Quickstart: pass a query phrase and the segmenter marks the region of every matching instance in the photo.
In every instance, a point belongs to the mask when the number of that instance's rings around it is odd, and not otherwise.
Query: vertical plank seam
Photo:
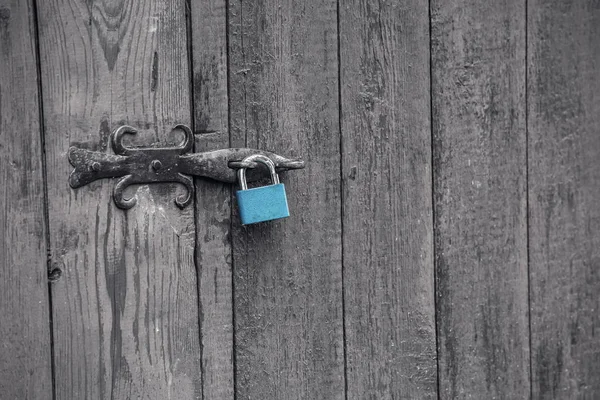
[[[119,367],[120,360],[116,360],[117,344],[114,335],[114,325],[111,328],[109,349],[110,355],[110,368],[111,372],[110,379],[110,400],[115,400],[114,392],[118,377],[117,371]],[[104,256],[103,264],[105,269],[111,265],[107,251],[108,245],[110,225],[112,221],[112,208],[109,207],[106,214],[107,218],[106,230],[104,236]],[[114,273],[106,278],[106,291],[110,298],[111,294],[113,299],[117,299],[117,283],[118,279]],[[113,75],[111,72],[110,77],[110,92],[109,125],[111,128],[115,125],[114,116],[114,94]],[[124,258],[124,253],[127,241],[126,234],[129,230],[129,213],[124,213],[122,221],[124,225],[122,228],[123,239],[124,243],[120,250],[120,256]],[[109,301],[110,314],[114,324],[115,319],[120,318],[119,315],[117,301]],[[154,114],[154,128],[157,135],[159,130],[155,111]],[[88,15],[92,15],[92,4],[88,3]],[[128,112],[125,116],[126,123],[130,122]],[[119,120],[115,123],[121,124],[125,121]],[[87,391],[87,378],[84,385]],[[112,285],[112,294],[108,293]],[[119,319],[118,323],[120,327],[121,322]],[[103,304],[99,300],[98,305]]]
[[[342,312],[342,328],[343,350],[344,390],[344,399],[348,400],[348,382],[347,349],[346,316],[345,287],[345,283],[344,279],[345,275],[344,250],[344,189],[343,148],[342,119],[342,74],[341,67],[342,63],[341,58],[341,15],[340,0],[336,0],[337,27],[337,36],[338,86],[338,126],[339,132],[340,180],[339,184],[340,196],[340,224],[341,278],[342,292],[341,290]]]
[[[121,324],[119,308],[117,301],[110,301],[110,307],[112,319],[110,347],[110,365],[111,371],[110,394],[110,400],[115,400],[115,387],[118,383],[119,378],[118,373],[121,367],[120,360],[117,356],[119,348],[122,344],[115,335],[115,319],[119,329]],[[107,294],[109,291],[110,285],[112,285],[112,299],[117,299],[117,287],[118,277],[114,274],[107,279]],[[104,248],[108,249],[109,231],[112,222],[107,222],[104,240]],[[129,232],[129,223],[128,214],[125,212],[123,220],[123,233]],[[113,105],[112,76],[111,79],[111,103],[110,112],[111,126],[113,121]],[[127,239],[124,233],[123,242],[123,246],[120,250],[119,256],[124,258],[124,248],[127,243]],[[110,258],[105,250],[104,257],[104,264],[105,268],[110,265]],[[107,221],[113,221],[110,207],[107,212]],[[85,385],[87,388],[87,378]]]
[[[528,327],[529,367],[529,390],[530,388],[529,398],[533,400],[533,382],[532,343],[532,330],[531,287],[530,254],[530,217],[529,212],[530,208],[529,197],[529,110],[529,66],[528,62],[529,58],[529,30],[528,25],[529,17],[528,6],[529,8],[528,0],[524,0],[524,4],[525,8],[524,12],[525,16],[524,26],[525,32],[525,188],[526,186],[525,194],[526,208],[525,212],[526,226],[526,237],[527,249],[526,253],[527,273]]]
[[[231,285],[232,343],[232,351],[231,355],[232,359],[232,370],[233,400],[237,399],[237,365],[236,332],[235,282],[235,265],[233,231],[234,209],[234,191],[233,186],[230,189],[230,212],[229,231],[230,253]],[[230,56],[230,20],[229,16],[230,4],[230,0],[224,0],[225,4],[225,28],[226,62],[226,70],[227,110],[227,124],[228,146],[232,146],[231,128],[232,124],[231,117],[231,108],[229,104],[231,96],[231,82],[230,75],[231,71]]]
[[[193,254],[196,277],[196,285],[198,309],[198,333],[200,357],[200,378],[201,398],[204,399],[205,375],[205,369],[203,355],[204,351],[203,344],[203,317],[202,300],[200,291],[201,283],[201,279],[200,266],[198,262],[198,248],[199,244],[198,223],[199,215],[198,217],[197,196],[198,190],[197,179],[194,177],[194,184],[195,194],[193,198],[194,216],[194,249]],[[195,93],[193,61],[193,50],[192,19],[191,15],[192,11],[191,4],[191,0],[185,0],[186,41],[188,64],[188,77],[191,89],[189,92],[190,124],[192,132],[196,132],[195,119],[195,105],[194,101]],[[194,139],[192,151],[196,153],[196,142]]]
[[[433,95],[433,66],[432,17],[432,0],[428,0],[429,43],[429,83],[430,105],[430,135],[431,157],[431,203],[432,215],[431,219],[432,229],[432,252],[433,284],[434,310],[436,369],[436,391],[438,400],[441,399],[440,374],[440,357],[438,315],[438,296],[437,273],[437,266],[436,249],[438,241],[437,236],[439,232],[437,225],[436,213],[435,192],[436,187],[435,182],[436,165],[435,160],[436,151],[434,133],[434,118]]]
[[[244,75],[244,88],[243,92],[244,112],[244,143],[245,147],[248,147],[248,113],[247,90],[247,75]],[[248,67],[247,66],[247,61],[244,40],[245,33],[244,30],[244,9],[243,2],[244,1],[240,0],[240,38],[243,63],[244,68]]]
[[[43,207],[45,231],[47,274],[51,273],[52,265],[52,256],[50,235],[49,212],[48,189],[47,170],[45,140],[45,123],[43,107],[43,101],[41,65],[40,39],[39,26],[39,17],[37,4],[37,0],[31,0],[32,7],[35,48],[37,83],[38,91],[38,112],[41,156],[42,176]],[[47,286],[48,294],[48,317],[50,341],[50,358],[52,395],[52,399],[56,399],[55,355],[54,342],[53,319],[52,286],[52,282],[48,280]]]
[[[244,21],[245,23],[244,5],[243,0],[239,0],[239,14],[240,32],[239,30],[241,53],[242,57],[243,67],[247,68],[247,61],[245,45],[245,30]],[[247,89],[247,75],[244,73],[243,86],[243,129],[244,147],[249,147],[248,140],[248,112]],[[236,361],[236,367],[234,375],[236,376],[236,385],[234,389],[234,399],[237,399],[238,395],[237,386],[237,338],[234,336],[234,358]],[[234,322],[237,315],[237,308],[235,304],[235,270],[233,270],[232,277],[234,284],[232,288],[232,295],[234,299]],[[248,252],[246,248],[243,255],[245,272],[247,277],[248,263]],[[232,229],[232,267],[236,267],[234,261],[236,259],[233,236],[234,232]],[[244,243],[249,243],[249,237],[248,230],[244,228],[241,233],[244,237]],[[258,140],[258,131],[255,145],[255,147],[259,149]],[[228,47],[228,58],[230,54]],[[234,335],[236,332],[234,328]]]

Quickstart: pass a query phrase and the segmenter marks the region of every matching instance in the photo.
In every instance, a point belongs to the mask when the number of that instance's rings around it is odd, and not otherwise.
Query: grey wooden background
[[[600,399],[600,3],[596,0],[406,0],[402,1],[338,0],[0,0],[0,399],[528,399]],[[140,187],[138,206],[125,213],[112,204],[110,179],[74,191],[69,188],[66,152],[71,143],[106,152],[110,131],[124,122],[142,129],[138,144],[174,142],[166,133],[178,122],[193,125],[197,151],[238,146],[256,147],[307,160],[306,170],[283,175],[293,216],[287,220],[243,228],[239,224],[230,186],[198,179],[195,206],[182,211],[173,206],[174,184]]]

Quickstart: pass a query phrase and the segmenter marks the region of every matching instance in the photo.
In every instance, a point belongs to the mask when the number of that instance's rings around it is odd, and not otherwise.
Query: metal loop
[[[274,162],[268,157],[260,154],[254,154],[243,159],[241,163],[245,163],[254,161],[259,162],[265,165],[269,168],[270,173],[273,186],[280,183],[278,175],[277,175]],[[246,178],[246,168],[240,168],[237,173],[238,175],[238,180],[240,183],[241,190],[247,190],[248,188]]]
[[[228,166],[230,168],[235,169],[246,168],[253,169],[257,167],[257,165],[255,162],[251,162],[245,161],[247,162],[241,161],[229,161]]]
[[[188,126],[182,124],[178,124],[171,130],[179,130],[183,131],[184,135],[184,139],[182,143],[178,147],[182,154],[191,151],[193,148],[194,142],[194,138],[193,134],[191,130]]]
[[[123,145],[122,141],[123,139],[123,135],[128,134],[134,135],[137,134],[138,130],[132,127],[127,125],[123,125],[116,129],[111,136],[112,146],[115,154],[120,155],[128,155],[131,153],[131,149]]]

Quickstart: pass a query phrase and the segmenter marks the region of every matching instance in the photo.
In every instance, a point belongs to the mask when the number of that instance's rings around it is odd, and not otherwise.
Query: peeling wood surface
[[[470,0],[436,1],[432,3],[432,111],[434,167],[434,190],[438,347],[440,394],[442,398],[526,398],[530,395],[527,267],[525,50],[525,1],[484,2]]]
[[[177,141],[165,136],[176,123],[190,123],[190,101],[186,20],[184,2],[172,0],[143,0],[123,1],[38,0],[41,62],[47,166],[52,263],[63,271],[62,278],[52,286],[56,397],[62,399],[131,398],[190,399],[202,396],[196,269],[194,265],[195,228],[192,207],[182,211],[173,205],[175,187],[171,185],[142,186],[138,190],[138,205],[125,213],[111,204],[112,181],[93,182],[83,190],[74,191],[69,188],[67,178],[71,169],[65,153],[74,142],[105,152],[111,130],[123,122],[142,130],[132,142],[142,145]]]
[[[200,320],[202,348],[203,393],[205,399],[218,399],[226,400],[234,398],[233,341],[233,311],[231,225],[231,185],[196,178],[196,260],[199,278]],[[196,152],[229,148],[227,68],[227,9],[225,0],[192,1],[190,11],[193,76],[193,128],[196,133]]]
[[[547,0],[531,0],[528,9],[529,65],[528,86],[529,123],[529,209],[531,302],[532,390],[533,398],[554,399],[599,398],[600,392],[600,95],[600,3],[593,1],[568,2]]]
[[[46,226],[44,207],[44,188],[42,164],[42,148],[39,106],[39,88],[36,69],[35,16],[32,1],[2,0],[0,4],[0,397],[4,399],[40,399],[52,397],[51,343],[47,261]]]
[[[474,0],[382,2],[362,0],[307,2],[284,0],[36,0],[0,0],[0,223],[3,228],[0,243],[0,398],[60,399],[194,399],[597,398],[600,394],[600,277],[600,134],[600,9],[597,1],[540,0],[487,2]],[[195,207],[176,209],[172,199],[184,189],[173,184],[139,186],[137,206],[126,212],[113,206],[111,180],[100,180],[75,191],[69,187],[69,145],[110,153],[110,131],[124,122],[141,130],[126,146],[175,145],[181,138],[170,129],[179,122],[193,126],[196,152],[229,147],[252,147],[307,161],[306,170],[280,174],[287,187],[291,218],[242,228],[232,195],[238,187],[197,178]]]
[[[342,146],[344,277],[348,399],[400,398],[436,398],[436,371],[431,184],[430,101],[428,5],[426,1],[415,0],[403,3],[355,0],[340,2],[340,46]]]
[[[234,257],[236,394],[238,399],[344,399],[344,365],[341,263],[341,236],[339,160],[337,20],[336,1],[307,2],[264,0],[250,2],[235,0],[229,2],[229,37],[231,142],[234,147],[245,146],[275,151],[288,157],[303,157],[308,165],[301,172],[281,174],[282,182],[286,185],[291,215],[288,219],[245,227],[239,226],[239,216],[234,215],[233,242]]]

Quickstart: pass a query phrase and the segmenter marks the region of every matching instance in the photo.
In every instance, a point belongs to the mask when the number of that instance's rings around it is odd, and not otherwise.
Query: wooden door
[[[597,1],[367,0],[0,0],[0,316],[0,399],[489,399],[572,399],[600,397],[600,96],[600,9]],[[240,225],[233,185],[197,178],[193,205],[179,210],[172,201],[183,190],[175,184],[140,185],[136,206],[124,212],[113,204],[111,179],[99,180],[74,191],[69,185],[68,148],[74,146],[111,154],[110,133],[124,123],[140,130],[131,146],[174,145],[180,138],[170,132],[177,123],[192,127],[195,153],[238,146],[262,149],[305,161],[306,169],[282,174],[292,215],[288,219],[244,227]]]

